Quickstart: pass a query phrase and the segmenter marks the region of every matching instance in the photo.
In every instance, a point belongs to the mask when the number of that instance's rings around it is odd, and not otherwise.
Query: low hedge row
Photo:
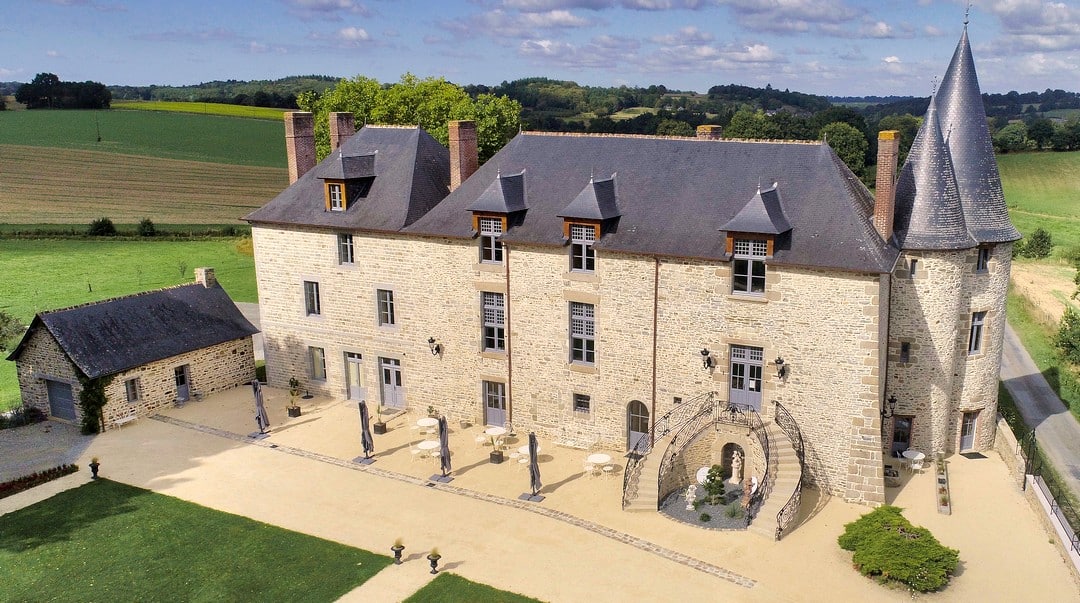
[[[57,467],[25,476],[6,482],[0,483],[0,499],[7,497],[78,471],[78,465],[66,464]]]

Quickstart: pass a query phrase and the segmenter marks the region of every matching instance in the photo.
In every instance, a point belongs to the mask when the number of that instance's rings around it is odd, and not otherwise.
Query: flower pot
[[[301,408],[298,406],[291,406],[287,408],[287,412],[289,417],[301,417]]]
[[[404,546],[399,544],[396,544],[391,547],[394,554],[394,565],[401,565],[401,557]]]
[[[385,423],[381,422],[373,423],[373,432],[376,434],[385,434],[387,431],[387,427]]]
[[[504,456],[502,450],[494,450],[489,453],[489,459],[490,463],[495,464],[501,464],[504,460]]]
[[[96,462],[88,463],[92,473],[91,479],[98,479],[98,475],[100,463]]]
[[[437,574],[438,572],[437,566],[441,555],[437,554],[429,554],[427,557],[430,563],[431,570],[430,574]]]

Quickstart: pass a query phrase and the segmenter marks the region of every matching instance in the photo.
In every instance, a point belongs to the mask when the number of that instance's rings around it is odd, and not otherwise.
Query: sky
[[[0,23],[0,81],[30,81],[39,72],[55,73],[63,81],[95,81],[110,85],[186,85],[215,80],[275,79],[292,75],[367,76],[385,83],[397,81],[403,73],[441,77],[458,84],[488,84],[540,76],[597,86],[662,84],[671,89],[705,92],[713,85],[731,83],[828,95],[928,95],[948,64],[970,10],[968,29],[983,92],[1080,90],[1080,0],[972,0],[902,0],[34,0],[5,0]]]

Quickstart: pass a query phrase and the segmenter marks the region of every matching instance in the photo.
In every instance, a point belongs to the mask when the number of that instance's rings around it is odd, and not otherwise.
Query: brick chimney
[[[284,112],[286,147],[290,184],[295,182],[304,174],[315,166],[316,161],[313,114],[309,112],[297,112]]]
[[[722,126],[716,125],[699,125],[696,130],[696,137],[700,139],[718,140],[722,139]]]
[[[895,201],[897,165],[899,150],[899,131],[889,130],[879,132],[878,143],[877,172],[875,190],[874,226],[884,240],[888,241],[892,236],[895,211]]]
[[[199,267],[194,269],[195,283],[201,284],[206,288],[211,288],[217,285],[217,281],[213,267]]]
[[[449,136],[451,191],[455,190],[460,184],[474,173],[478,168],[478,149],[476,121],[457,120],[448,122]]]
[[[344,140],[353,135],[356,131],[355,127],[354,114],[350,112],[330,112],[329,117],[330,137],[331,151],[340,147]]]

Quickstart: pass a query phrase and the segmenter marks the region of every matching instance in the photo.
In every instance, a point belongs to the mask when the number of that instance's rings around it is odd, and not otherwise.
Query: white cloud
[[[460,38],[487,36],[493,38],[535,40],[549,37],[552,33],[543,33],[537,30],[557,30],[582,28],[592,25],[592,21],[574,14],[566,10],[552,10],[544,12],[520,12],[498,9],[459,19],[441,21],[438,26]]]
[[[6,78],[15,76],[23,71],[20,69],[9,69],[0,67],[0,77]]]
[[[855,20],[863,14],[863,10],[850,7],[842,0],[771,0],[767,2],[759,0],[714,0],[718,4],[726,6],[734,13],[736,21],[744,27],[758,31],[783,32],[806,32],[812,29],[828,35],[832,32],[842,31],[841,25]]]
[[[46,56],[53,58],[58,58],[62,56],[60,52],[53,50],[50,49],[45,52]]]
[[[710,42],[714,40],[715,36],[707,31],[702,31],[693,26],[689,26],[680,29],[675,33],[652,37],[649,40],[655,43],[665,45],[690,44],[697,44]]]
[[[896,64],[901,63],[901,59],[899,57],[892,55],[894,56],[887,56],[882,58],[882,61],[888,64]]]
[[[946,34],[945,32],[939,28],[933,25],[926,25],[923,29],[924,34],[931,37],[940,37]]]
[[[352,0],[286,0],[286,4],[290,7],[289,12],[303,20],[312,20],[316,19],[332,21],[338,21],[342,19],[342,14],[352,15],[371,16],[372,12],[368,7]]]

